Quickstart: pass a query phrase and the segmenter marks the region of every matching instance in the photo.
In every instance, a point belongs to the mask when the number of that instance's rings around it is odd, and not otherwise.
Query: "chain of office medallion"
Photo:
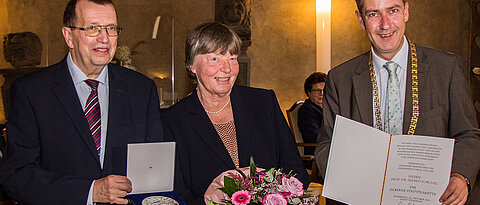
[[[417,125],[419,113],[419,108],[418,85],[418,74],[417,59],[416,46],[412,42],[408,42],[410,43],[411,56],[411,60],[412,92],[412,117],[410,123],[409,129],[407,134],[412,135],[414,134]],[[381,115],[380,108],[380,104],[378,87],[372,60],[372,53],[370,52],[369,60],[370,76],[373,89],[374,101],[374,106],[376,125],[377,129],[383,130]]]

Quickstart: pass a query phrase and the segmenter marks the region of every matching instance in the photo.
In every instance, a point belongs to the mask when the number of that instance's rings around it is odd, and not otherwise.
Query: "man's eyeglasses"
[[[323,94],[323,90],[321,89],[312,89],[311,92],[317,94]]]
[[[85,33],[85,34],[90,37],[97,37],[100,33],[102,29],[105,29],[107,33],[107,35],[111,37],[115,37],[119,35],[122,29],[121,27],[113,25],[102,26],[100,25],[90,25],[88,26],[81,27],[69,26],[66,27],[73,29],[78,29],[86,32]]]

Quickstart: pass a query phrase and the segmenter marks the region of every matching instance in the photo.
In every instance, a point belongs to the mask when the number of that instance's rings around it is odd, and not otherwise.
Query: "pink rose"
[[[250,193],[247,191],[236,191],[232,196],[232,203],[235,205],[246,205],[250,202],[251,196],[250,198]]]
[[[265,205],[287,205],[287,202],[285,198],[281,195],[277,193],[278,194],[269,194],[263,197],[262,204]]]
[[[296,196],[303,196],[304,192],[303,187],[303,185],[297,178],[293,177],[288,178],[284,177],[282,177],[282,184],[284,187],[284,191],[289,192],[293,195]]]

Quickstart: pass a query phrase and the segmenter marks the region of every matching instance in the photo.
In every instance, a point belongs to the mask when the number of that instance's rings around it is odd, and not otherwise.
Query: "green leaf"
[[[250,176],[256,176],[256,166],[254,160],[253,161],[253,156],[251,156],[250,159]]]
[[[302,201],[298,198],[293,198],[291,201],[292,204],[297,205],[295,204],[300,204],[301,202]]]
[[[274,174],[275,170],[276,169],[272,168],[270,169],[266,172],[265,173],[266,175],[264,177],[265,181],[269,182],[269,183],[273,181],[274,177]]]
[[[229,177],[225,176],[224,179],[224,187],[222,188],[218,188],[230,197],[236,192],[238,191],[238,188],[236,184],[235,183],[234,179],[233,179]]]
[[[239,172],[243,179],[246,179],[247,177],[240,169],[236,168],[234,169],[238,172]]]
[[[209,200],[208,205],[217,205],[219,204],[215,204],[212,200]]]

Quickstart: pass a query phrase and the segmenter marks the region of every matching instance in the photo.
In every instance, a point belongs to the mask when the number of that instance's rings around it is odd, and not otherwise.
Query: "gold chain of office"
[[[411,66],[412,88],[412,117],[410,123],[409,129],[407,135],[413,135],[418,122],[419,110],[418,86],[418,77],[417,56],[416,49],[415,45],[411,42],[410,41],[411,59]],[[383,130],[380,108],[379,92],[374,69],[372,61],[372,53],[370,52],[369,60],[370,76],[373,89],[374,101],[374,106],[376,125],[377,129]]]

